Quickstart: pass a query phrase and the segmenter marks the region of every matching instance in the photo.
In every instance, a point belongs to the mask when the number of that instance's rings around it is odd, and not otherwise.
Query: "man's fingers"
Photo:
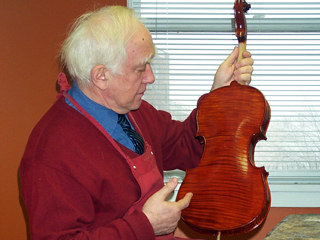
[[[179,207],[181,211],[182,210],[188,207],[193,196],[193,194],[192,193],[188,193],[184,196],[185,197],[176,202],[178,207],[178,209]]]

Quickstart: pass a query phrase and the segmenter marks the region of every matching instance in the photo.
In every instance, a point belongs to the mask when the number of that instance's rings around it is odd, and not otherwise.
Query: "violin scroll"
[[[250,3],[249,5],[245,0],[236,0],[234,5],[235,23],[235,33],[237,37],[239,42],[244,42],[246,41],[247,31],[246,21],[244,13],[248,13],[247,12],[251,7]]]
[[[246,50],[247,30],[245,15],[245,14],[251,7],[250,3],[249,5],[245,0],[236,0],[234,4],[234,9],[235,29],[235,35],[237,36],[239,45],[239,54],[238,60],[239,62],[242,58],[242,53]]]

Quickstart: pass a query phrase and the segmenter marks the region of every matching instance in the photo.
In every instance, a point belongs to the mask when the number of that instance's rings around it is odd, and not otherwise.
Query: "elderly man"
[[[169,113],[157,110],[142,99],[148,83],[152,84],[155,80],[150,64],[155,54],[155,48],[150,33],[129,8],[117,6],[104,8],[85,14],[78,19],[63,45],[61,54],[63,62],[71,75],[75,80],[71,89],[52,106],[32,131],[20,168],[22,196],[28,213],[31,239],[120,239],[125,240],[174,239],[173,232],[180,218],[181,210],[187,207],[193,195],[189,193],[178,202],[165,202],[166,197],[177,187],[177,179],[173,178],[163,187],[163,170],[194,168],[198,164],[204,148],[196,138],[196,108],[184,122],[172,120]],[[244,59],[236,63],[238,49],[236,48],[221,65],[214,79],[213,89],[229,84],[233,79],[249,85],[251,77],[253,61],[249,52],[243,52]]]

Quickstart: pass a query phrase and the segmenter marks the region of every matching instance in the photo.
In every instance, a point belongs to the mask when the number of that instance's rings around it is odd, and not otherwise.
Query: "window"
[[[255,61],[251,85],[261,91],[265,96],[271,107],[271,119],[267,133],[268,141],[261,141],[256,145],[255,154],[255,166],[265,166],[266,170],[270,173],[269,184],[286,186],[284,191],[297,188],[297,184],[313,186],[310,191],[319,192],[320,178],[320,0],[295,1],[277,0],[264,1],[256,0],[248,0],[252,7],[246,15],[248,32],[247,43],[247,48],[252,54]],[[195,106],[199,96],[210,91],[214,74],[220,64],[229,54],[238,42],[234,34],[233,11],[234,0],[213,1],[209,0],[194,1],[188,0],[133,0],[128,2],[128,6],[139,12],[153,36],[154,41],[158,49],[158,55],[154,62],[153,67],[157,82],[150,86],[145,98],[157,108],[169,111],[175,119],[183,120]]]

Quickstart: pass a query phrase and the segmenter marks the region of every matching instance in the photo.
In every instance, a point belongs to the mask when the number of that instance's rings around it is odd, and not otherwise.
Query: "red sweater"
[[[20,173],[22,194],[28,214],[29,220],[31,239],[110,239],[114,240],[155,239],[153,228],[144,214],[138,210],[127,216],[123,216],[130,207],[140,196],[140,189],[126,161],[101,132],[87,119],[77,111],[65,103],[65,98],[60,98],[43,117],[31,133],[20,167]],[[160,173],[165,170],[193,168],[197,165],[204,149],[195,138],[196,132],[196,113],[195,109],[184,122],[174,121],[168,113],[154,109],[151,105],[144,101],[138,111],[131,112],[142,132],[145,139],[152,147]],[[119,144],[124,152],[131,157],[137,157],[136,153]]]

